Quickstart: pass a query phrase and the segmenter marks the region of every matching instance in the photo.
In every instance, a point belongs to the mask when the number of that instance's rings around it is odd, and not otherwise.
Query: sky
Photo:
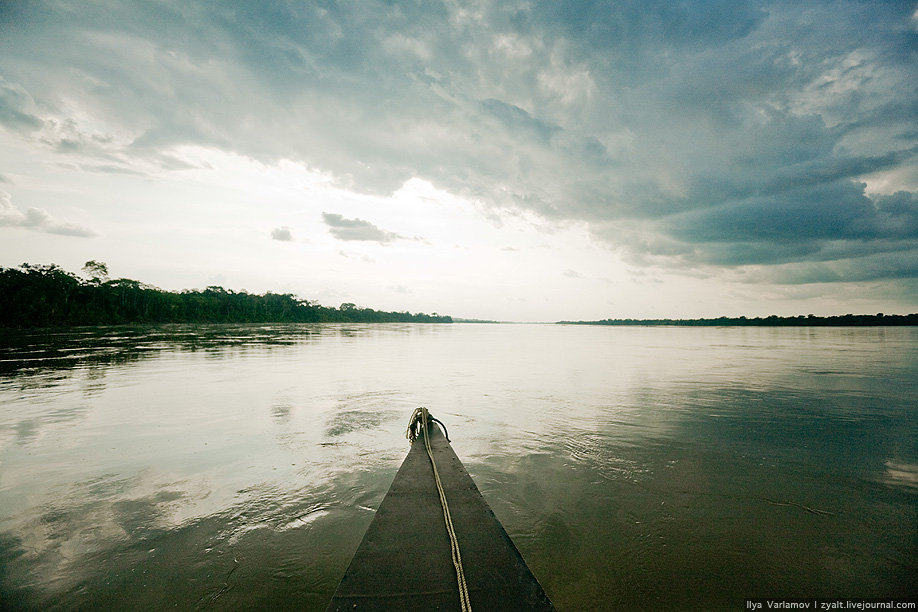
[[[0,267],[54,263],[77,274],[87,260],[105,261],[113,278],[133,278],[170,291],[220,285],[234,291],[291,293],[332,307],[347,302],[376,309],[447,314],[463,318],[533,321],[918,312],[918,3],[901,1],[587,0],[302,1],[298,0],[3,0],[0,4]]]

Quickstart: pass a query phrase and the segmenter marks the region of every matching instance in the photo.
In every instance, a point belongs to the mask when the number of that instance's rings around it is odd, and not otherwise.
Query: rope
[[[462,612],[471,612],[471,606],[457,538],[453,525],[447,501],[431,448],[428,429],[431,421],[440,422],[430,416],[427,408],[421,407],[414,411],[410,421],[406,436],[412,443],[418,438],[420,429],[423,433],[426,450],[432,466],[443,512],[447,532],[451,543],[452,561],[456,572],[461,608]]]

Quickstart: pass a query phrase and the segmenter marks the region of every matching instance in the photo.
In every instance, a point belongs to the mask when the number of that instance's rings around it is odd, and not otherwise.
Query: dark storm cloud
[[[906,292],[913,293],[914,280],[918,278],[918,252],[912,243],[910,247],[895,251],[895,244],[890,244],[887,250],[871,254],[846,252],[848,256],[841,256],[837,253],[824,261],[801,259],[788,263],[757,267],[746,274],[742,280],[748,283],[766,282],[793,285],[816,283],[902,281]]]
[[[541,0],[529,11],[539,30],[546,28],[561,33],[581,46],[596,52],[596,61],[609,70],[628,77],[629,82],[651,78],[653,73],[667,71],[667,63],[662,56],[670,49],[686,52],[715,47],[746,36],[768,16],[761,3],[726,0],[697,0],[677,3],[664,0],[651,0],[644,2],[618,2],[607,0],[580,2],[555,2],[551,0]]]
[[[271,234],[271,238],[276,241],[289,242],[293,240],[292,233],[288,227],[280,227],[272,230]]]
[[[322,217],[333,237],[342,241],[369,241],[384,244],[403,237],[395,233],[382,230],[374,224],[358,218],[348,219],[338,214],[323,212]]]
[[[669,234],[690,243],[766,241],[790,243],[797,242],[817,244],[821,241],[855,240],[866,241],[897,239],[918,240],[918,203],[912,193],[904,192],[871,198],[864,194],[864,185],[845,181],[787,192],[771,197],[753,198],[687,214],[669,221]]]
[[[533,136],[544,142],[548,142],[555,133],[559,132],[561,128],[536,119],[523,109],[494,99],[487,99],[480,103],[481,108],[488,114],[496,119],[509,131],[524,136]]]
[[[839,261],[838,279],[858,278],[857,261],[876,271],[885,252],[888,275],[896,275],[895,261],[915,249],[912,210],[918,186],[918,68],[915,5],[902,2],[753,2],[718,0],[625,2],[557,0],[418,3],[258,2],[23,2],[0,14],[3,53],[0,62],[0,127],[70,157],[83,168],[125,168],[135,158],[168,170],[176,146],[195,145],[217,148],[271,163],[286,157],[334,175],[341,186],[360,192],[390,194],[415,177],[494,208],[523,208],[553,220],[586,222],[597,237],[636,261],[680,268]],[[324,220],[338,239],[386,242],[397,237],[366,222],[331,215]],[[868,193],[863,183],[884,172],[897,196]],[[893,212],[892,196],[906,212]]]
[[[688,263],[697,262],[721,266],[786,264],[796,262],[846,262],[829,268],[824,264],[814,268],[821,278],[838,280],[874,280],[878,278],[904,278],[914,275],[915,267],[905,264],[909,260],[918,261],[918,199],[910,192],[901,191],[890,195],[867,196],[863,184],[841,181],[789,191],[769,196],[727,201],[722,205],[672,216],[655,226],[659,232],[655,237],[646,235],[640,250],[650,256],[657,255]],[[858,272],[859,260],[865,269]],[[800,278],[799,272],[795,272],[792,278]]]

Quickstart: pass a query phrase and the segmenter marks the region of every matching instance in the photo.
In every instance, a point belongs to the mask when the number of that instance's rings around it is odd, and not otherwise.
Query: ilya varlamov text
[[[915,601],[889,600],[825,600],[821,599],[807,600],[779,600],[756,599],[745,601],[745,610],[808,610],[823,611],[852,610],[912,610],[916,609]]]

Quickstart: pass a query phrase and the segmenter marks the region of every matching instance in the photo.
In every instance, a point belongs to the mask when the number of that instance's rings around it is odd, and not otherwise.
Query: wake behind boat
[[[412,417],[408,431],[412,446],[355,554],[326,612],[404,612],[440,610],[446,612],[494,611],[519,612],[548,612],[556,610],[451,447],[443,426],[422,407]]]

